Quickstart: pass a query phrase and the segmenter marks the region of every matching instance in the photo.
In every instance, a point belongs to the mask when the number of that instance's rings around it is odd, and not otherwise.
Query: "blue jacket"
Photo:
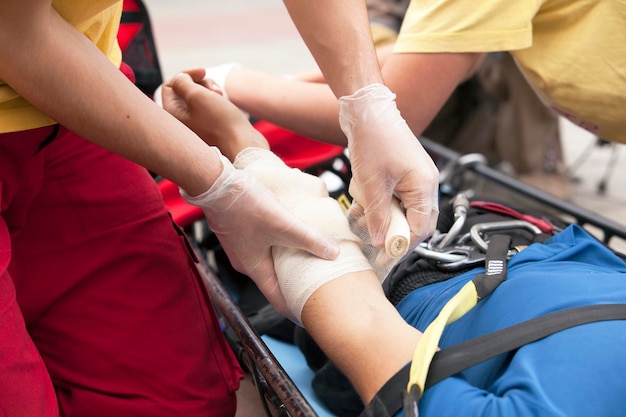
[[[435,385],[426,391],[420,402],[420,417],[477,416],[529,416],[597,417],[626,415],[626,321],[608,321],[583,325],[565,330],[525,346],[510,354],[502,355],[466,370]],[[509,260],[507,280],[463,317],[447,327],[439,343],[443,348],[549,313],[577,306],[607,303],[626,303],[626,264],[578,226],[573,225],[544,244],[534,244]],[[417,289],[398,303],[398,310],[407,321],[422,331],[436,316],[443,306],[465,283],[484,270],[476,269],[449,280]]]

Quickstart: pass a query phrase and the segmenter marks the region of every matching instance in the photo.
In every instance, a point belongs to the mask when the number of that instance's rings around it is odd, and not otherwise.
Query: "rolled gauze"
[[[402,258],[408,252],[410,244],[410,228],[404,212],[398,199],[394,196],[392,199],[390,210],[390,223],[385,238],[385,253],[390,257],[394,259]],[[362,197],[361,190],[355,182],[352,180],[349,186],[349,191],[355,202],[361,201]]]

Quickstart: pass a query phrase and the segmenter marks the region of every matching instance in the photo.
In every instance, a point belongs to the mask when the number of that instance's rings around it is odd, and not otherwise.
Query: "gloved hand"
[[[433,161],[423,148],[400,114],[395,102],[395,95],[383,84],[372,84],[361,89],[349,96],[339,98],[339,121],[342,129],[347,138],[353,174],[352,181],[356,182],[362,194],[362,200],[352,203],[361,206],[364,212],[372,243],[376,247],[383,247],[390,220],[390,207],[394,195],[400,200],[402,208],[405,210],[411,233],[410,250],[434,232],[438,215],[438,187],[439,173]]]
[[[395,265],[408,253],[410,242],[410,233],[409,226],[404,213],[397,198],[393,197],[390,209],[391,220],[386,237],[384,247],[375,247],[371,242],[365,216],[363,211],[363,207],[357,204],[352,204],[348,212],[348,221],[350,229],[361,241],[361,250],[376,274],[382,285]],[[349,190],[350,194],[357,200],[362,198],[360,191],[356,185],[352,183]]]
[[[235,269],[249,276],[256,284],[269,301],[282,313],[288,314],[287,305],[279,287],[271,254],[271,246],[291,247],[303,250],[328,260],[336,258],[339,251],[338,245],[335,241],[300,221],[278,201],[272,192],[252,177],[249,173],[234,168],[230,162],[220,154],[224,170],[209,190],[195,197],[190,196],[182,189],[180,194],[188,203],[202,208],[211,229],[216,235]]]

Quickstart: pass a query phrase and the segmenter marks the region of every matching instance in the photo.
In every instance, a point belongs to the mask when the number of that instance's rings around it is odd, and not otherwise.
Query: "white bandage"
[[[217,84],[222,91],[224,97],[228,99],[228,96],[226,90],[226,80],[233,68],[242,66],[238,63],[228,63],[210,67],[206,67],[205,70],[206,75],[205,75],[204,79],[210,79]]]
[[[348,273],[372,269],[361,250],[361,242],[350,230],[345,214],[336,201],[329,196],[324,182],[319,178],[288,167],[272,152],[257,148],[248,148],[240,153],[234,161],[235,167],[249,172],[259,181],[274,192],[279,201],[303,221],[335,239],[340,244],[340,255],[334,260],[330,261],[316,257],[305,251],[284,247],[273,247],[272,252],[276,271],[282,292],[293,315],[300,321],[302,309],[313,292],[326,283]]]

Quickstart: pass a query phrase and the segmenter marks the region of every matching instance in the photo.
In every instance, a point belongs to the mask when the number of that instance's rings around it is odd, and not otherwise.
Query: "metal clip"
[[[530,231],[536,234],[540,234],[541,230],[536,226],[526,221],[520,220],[511,220],[498,222],[480,223],[472,226],[469,233],[457,238],[455,244],[451,245],[441,245],[442,237],[444,240],[447,234],[441,234],[434,242],[426,243],[422,243],[416,247],[415,252],[422,257],[437,262],[437,266],[441,269],[447,271],[453,271],[484,264],[486,254],[489,242],[484,236],[486,232],[509,230],[522,228]],[[509,258],[520,251],[519,249],[509,249],[507,256]]]

